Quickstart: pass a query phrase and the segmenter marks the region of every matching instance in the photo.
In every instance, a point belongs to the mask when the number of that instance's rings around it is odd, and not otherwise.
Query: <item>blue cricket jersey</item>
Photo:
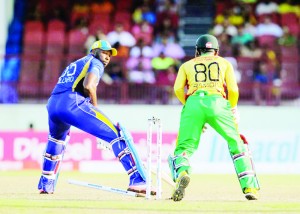
[[[86,73],[91,72],[95,74],[98,78],[98,84],[104,72],[104,66],[102,62],[94,57],[92,54],[88,54],[88,55],[75,61],[71,63],[65,68],[63,72],[59,78],[57,83],[55,87],[52,92],[53,95],[69,91],[77,92],[84,96],[83,83],[84,78],[86,75]]]

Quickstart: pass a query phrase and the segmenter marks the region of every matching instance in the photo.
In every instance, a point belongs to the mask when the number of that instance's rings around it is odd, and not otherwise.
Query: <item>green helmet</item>
[[[196,49],[213,49],[218,50],[219,48],[219,46],[217,38],[215,36],[208,34],[202,34],[204,35],[199,36],[196,42]]]

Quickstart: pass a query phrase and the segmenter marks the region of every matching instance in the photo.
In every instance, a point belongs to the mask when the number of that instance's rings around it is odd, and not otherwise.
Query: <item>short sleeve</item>
[[[104,66],[102,62],[94,58],[95,59],[92,59],[91,63],[87,72],[90,72],[95,74],[99,79],[100,81],[100,79],[103,75],[104,71]]]

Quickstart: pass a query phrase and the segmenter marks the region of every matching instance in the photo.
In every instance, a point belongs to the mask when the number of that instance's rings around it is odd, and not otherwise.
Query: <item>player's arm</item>
[[[182,65],[179,69],[174,85],[174,92],[179,101],[184,105],[185,105],[186,100],[185,93],[184,88],[185,90],[186,80],[186,75],[184,71],[183,67]]]
[[[94,73],[92,72],[88,72],[85,77],[83,83],[84,91],[85,95],[89,97],[92,104],[92,105],[97,106],[97,94],[96,94],[98,82],[99,80],[98,76]]]
[[[231,106],[232,110],[232,111],[236,125],[238,125],[239,121],[239,114],[237,108],[237,106],[239,95],[238,85],[237,84],[236,79],[232,65],[228,62],[227,71],[226,69],[225,78],[227,88],[228,96],[228,100]]]
[[[231,105],[232,108],[234,108],[237,106],[239,95],[238,85],[237,84],[236,79],[232,65],[228,62],[227,70],[226,71],[225,75],[225,79],[228,95],[228,100]]]

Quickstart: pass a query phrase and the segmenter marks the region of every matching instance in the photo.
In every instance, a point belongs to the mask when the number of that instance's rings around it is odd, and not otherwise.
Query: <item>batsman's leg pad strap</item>
[[[65,141],[57,140],[49,136],[48,141],[46,148],[45,153],[47,153],[51,155],[61,155],[64,151],[66,147],[66,145]]]
[[[138,171],[137,170],[136,166],[132,167],[131,169],[127,170],[127,174],[130,176],[134,174],[134,173]]]
[[[119,137],[117,138],[116,138],[110,142],[111,146],[113,146],[113,144],[117,143],[121,140],[125,140],[124,139],[123,137]]]
[[[128,174],[130,178],[130,185],[134,184],[135,182],[139,182],[144,181],[139,172],[137,169],[137,167],[133,157],[132,156],[131,152],[127,146],[127,145],[124,140],[120,140],[122,141],[115,142],[112,146],[112,149],[115,155],[120,161],[124,168]]]
[[[118,157],[120,161],[125,157],[126,157],[126,155],[130,154],[129,148],[127,146],[125,149],[120,152],[117,156]]]
[[[42,174],[45,175],[55,175],[58,171],[59,166],[61,159],[59,159],[53,160],[46,157],[44,157],[43,167]]]
[[[66,148],[65,141],[58,140],[53,138],[49,136],[48,141],[44,155],[43,172],[43,174],[56,174],[59,166],[60,161],[62,160],[62,156]]]
[[[38,184],[38,189],[41,190],[48,192],[54,192],[60,168],[60,164],[63,158],[64,152],[68,143],[70,139],[70,135],[67,135],[65,141],[59,140],[56,139],[50,136],[48,138],[48,142],[45,150],[43,163],[42,170],[42,174]]]
[[[120,124],[119,125],[121,138],[123,138],[126,143],[126,144],[130,151],[133,158],[138,171],[142,178],[146,181],[146,174],[145,169],[138,153],[135,147],[135,145],[133,139],[133,138],[129,132]]]

